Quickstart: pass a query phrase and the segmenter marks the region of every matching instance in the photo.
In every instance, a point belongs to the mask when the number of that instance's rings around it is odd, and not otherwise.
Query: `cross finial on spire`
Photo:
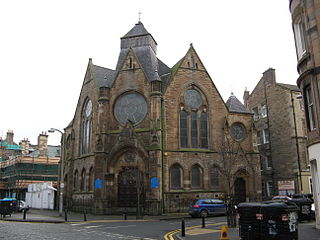
[[[140,10],[138,14],[139,14],[139,24],[141,21],[141,14],[142,14]]]

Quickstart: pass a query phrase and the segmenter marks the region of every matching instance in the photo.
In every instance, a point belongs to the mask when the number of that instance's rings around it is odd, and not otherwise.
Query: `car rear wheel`
[[[205,217],[205,219],[208,215],[208,211],[206,210],[201,210],[200,215],[200,217]]]

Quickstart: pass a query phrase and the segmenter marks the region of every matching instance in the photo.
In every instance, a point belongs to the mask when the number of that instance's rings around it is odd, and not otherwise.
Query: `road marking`
[[[85,226],[86,229],[95,228],[100,227],[102,226]]]
[[[164,235],[164,240],[174,240],[174,239],[173,235],[179,232],[181,232],[181,229],[179,229],[172,231],[167,233],[167,234]],[[199,225],[195,226],[187,227],[185,228],[186,232],[188,232],[193,229],[196,229],[202,227],[202,226],[203,225]],[[226,224],[226,222],[219,222],[217,223],[211,224],[207,224],[207,226],[217,226]],[[197,235],[204,234],[206,233],[198,233]],[[220,230],[215,230],[218,232],[220,232]],[[195,235],[197,234],[189,234],[191,235]],[[201,228],[201,229],[202,230],[204,228]]]
[[[210,229],[200,228],[196,228],[188,231],[186,231],[186,235],[197,235],[206,234],[219,232],[222,230]]]

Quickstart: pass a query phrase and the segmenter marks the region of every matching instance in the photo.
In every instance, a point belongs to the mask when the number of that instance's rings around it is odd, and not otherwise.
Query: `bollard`
[[[251,233],[252,229],[250,225],[248,228],[248,240],[252,239],[251,238]]]
[[[26,212],[27,212],[25,208],[23,211],[23,220],[26,220]]]
[[[127,215],[125,211],[123,215],[124,216],[124,220],[127,220]]]
[[[87,221],[86,210],[84,210],[84,221]]]
[[[206,217],[202,216],[202,228],[205,228],[205,218]]]
[[[65,208],[64,212],[65,218],[65,222],[67,222],[67,210]]]
[[[183,217],[182,219],[182,223],[181,232],[181,236],[184,237],[185,237],[185,221]]]

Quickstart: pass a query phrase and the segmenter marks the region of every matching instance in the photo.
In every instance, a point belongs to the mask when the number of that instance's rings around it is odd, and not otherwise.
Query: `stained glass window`
[[[181,111],[180,114],[180,143],[182,148],[184,148],[188,147],[188,130],[187,117],[187,113],[185,111]]]
[[[203,148],[208,148],[208,128],[207,113],[203,112],[202,111],[200,118],[200,147]]]
[[[189,107],[194,110],[199,108],[201,106],[202,102],[202,97],[200,93],[196,90],[194,89],[190,89],[186,91],[184,95],[184,100]]]
[[[191,147],[193,148],[197,148],[198,146],[198,131],[197,116],[196,112],[191,112]]]
[[[142,95],[137,93],[129,93],[119,97],[115,103],[114,112],[115,117],[120,124],[124,125],[129,121],[134,124],[138,124],[139,123],[144,119],[146,115],[148,110],[146,101]]]

